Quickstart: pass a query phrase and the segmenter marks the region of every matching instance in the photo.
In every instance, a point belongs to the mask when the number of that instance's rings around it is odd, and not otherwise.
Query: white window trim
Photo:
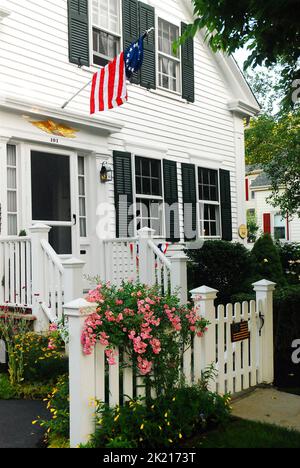
[[[7,211],[6,215],[7,231],[8,236],[18,236],[20,228],[19,225],[19,195],[20,179],[18,157],[18,145],[11,143],[6,144],[6,178],[7,182],[6,191],[6,201]],[[16,184],[16,188],[8,188],[8,169],[12,169],[15,170]],[[12,212],[8,210],[8,197],[11,192],[16,194],[16,211]],[[8,165],[8,150],[9,146],[15,147],[15,166]],[[9,224],[9,220],[8,222],[10,216],[16,216],[16,234],[9,234],[8,232]]]
[[[133,203],[133,208],[134,226],[135,238],[137,235],[137,218],[136,214],[137,208],[137,198],[146,199],[151,199],[161,201],[163,205],[162,214],[162,224],[161,229],[162,233],[159,235],[155,235],[154,238],[161,239],[166,237],[166,227],[165,204],[164,183],[163,164],[163,160],[160,158],[145,156],[140,153],[133,153],[132,158],[133,158],[132,163],[133,188],[133,196],[134,200]],[[161,166],[161,174],[162,194],[161,196],[149,195],[144,195],[136,193],[136,166],[135,162],[137,157],[139,157],[147,159],[151,159],[159,161]]]
[[[196,164],[196,181],[197,189],[196,187],[197,201],[197,228],[198,238],[207,240],[211,239],[216,240],[222,239],[222,233],[221,210],[221,203],[220,180],[220,174],[219,170],[214,167],[200,166]],[[219,201],[212,201],[200,200],[199,185],[199,180],[198,169],[202,168],[215,171],[217,172],[218,182],[218,193]],[[200,210],[200,206],[205,204],[212,205],[219,207],[219,213],[217,221],[217,225],[219,228],[219,235],[215,236],[205,236],[201,235],[201,229]]]
[[[158,42],[158,23],[160,19],[169,23],[179,28],[179,37],[180,35],[180,23],[171,22],[167,19],[160,15],[156,15],[155,21],[156,29],[155,35],[156,37],[156,76],[157,90],[161,90],[174,95],[174,96],[178,96],[182,97],[182,59],[181,46],[179,49],[179,57],[174,57],[159,51]],[[179,82],[178,91],[175,91],[159,86],[159,56],[162,55],[167,58],[179,62],[179,78],[178,76]],[[180,100],[184,101],[183,99]]]
[[[78,154],[78,162],[80,157],[81,158],[83,159],[84,169],[84,174],[79,174],[79,163],[78,166],[78,198],[79,202],[78,211],[79,227],[79,231],[80,243],[85,242],[88,238],[89,237],[88,226],[87,205],[88,207],[87,192],[87,169],[86,158],[83,154]],[[80,227],[80,223],[81,219],[85,219],[86,236],[84,237],[81,236]],[[79,190],[79,179],[83,179],[84,183],[84,189],[85,195],[80,195]],[[85,208],[85,216],[80,216],[80,200],[82,199],[84,200]]]
[[[120,39],[120,53],[123,48],[123,20],[122,1],[118,0],[119,2],[120,27],[120,32],[118,34],[107,29],[93,24],[93,9],[92,2],[89,2],[89,29],[90,51],[90,61],[91,67],[96,69],[103,68],[99,65],[95,64],[93,58],[95,53],[93,46],[93,28],[99,29],[99,30],[112,35]],[[100,55],[98,56],[107,60],[112,60],[111,58]]]

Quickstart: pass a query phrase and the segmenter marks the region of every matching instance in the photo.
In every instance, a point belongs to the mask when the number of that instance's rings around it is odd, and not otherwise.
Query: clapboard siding
[[[124,142],[128,144],[132,140],[142,139],[144,145],[151,147],[154,142],[167,148],[167,158],[177,162],[179,199],[182,197],[182,187],[180,162],[192,162],[199,165],[216,168],[221,167],[231,172],[231,179],[233,231],[237,232],[237,201],[242,195],[237,193],[236,174],[236,148],[234,128],[234,116],[227,110],[227,105],[232,96],[225,79],[212,53],[200,37],[195,40],[195,103],[188,104],[178,96],[159,90],[148,90],[133,84],[128,86],[129,102],[125,106],[94,117],[96,119],[105,117],[126,124],[121,134],[109,137],[109,151],[124,150]],[[13,12],[0,26],[0,96],[7,96],[21,99],[25,98],[35,104],[49,104],[58,108],[80,87],[93,77],[94,67],[80,69],[74,64],[69,64],[68,53],[68,19],[67,0],[27,0],[23,2],[15,0],[7,0],[6,4]],[[151,0],[144,0],[156,8],[156,14],[179,25],[182,21],[188,23],[192,20],[186,13],[180,0]],[[89,90],[87,89],[71,103],[68,109],[70,112],[87,115],[89,111]],[[107,190],[109,201],[114,201],[113,183],[109,185]],[[180,223],[183,228],[183,211],[180,207]],[[115,233],[115,222],[112,216],[111,232]]]

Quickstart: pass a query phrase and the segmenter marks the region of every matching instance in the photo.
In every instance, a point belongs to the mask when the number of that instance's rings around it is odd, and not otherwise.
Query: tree
[[[249,164],[258,164],[266,173],[269,178],[272,191],[269,200],[273,206],[279,207],[282,213],[292,216],[296,214],[300,217],[300,111],[286,115],[284,114],[276,117],[263,114],[256,119],[251,120],[250,126],[246,131],[245,137],[246,141],[246,162]]]
[[[286,286],[287,283],[285,279],[281,262],[279,252],[272,239],[269,234],[263,234],[256,242],[251,253],[251,255],[255,261],[257,274],[259,275],[260,279],[267,279],[276,283],[280,286]]]
[[[285,95],[291,105],[291,97],[294,90],[292,85],[300,76],[299,58],[300,54],[300,26],[298,14],[299,0],[240,0],[236,2],[229,0],[220,0],[216,1],[206,0],[192,0],[194,7],[194,13],[197,17],[193,24],[189,26],[181,39],[182,42],[190,35],[194,35],[200,28],[207,31],[206,37],[213,51],[222,50],[230,54],[245,46],[252,52],[245,64],[246,68],[252,66],[263,65],[269,67],[275,64],[281,64],[283,68],[281,73],[282,85],[285,91]]]

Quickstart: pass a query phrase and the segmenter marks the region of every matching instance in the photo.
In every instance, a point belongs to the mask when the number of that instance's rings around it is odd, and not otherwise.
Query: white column
[[[272,384],[274,380],[274,342],[273,319],[273,292],[277,284],[267,280],[262,280],[253,284],[256,295],[256,302],[258,310],[263,316],[264,321],[264,325],[261,331],[261,337],[262,343],[260,351],[262,354],[262,377],[263,383]]]
[[[9,140],[4,137],[0,137],[0,175],[1,179],[0,188],[0,236],[4,237],[7,236],[7,144]]]
[[[244,122],[243,117],[235,113],[233,117],[234,119],[235,150],[236,172],[235,178],[236,186],[236,191],[237,223],[237,227],[233,226],[234,240],[238,239],[237,240],[245,245],[247,244],[247,239],[243,240],[240,238],[237,231],[240,225],[247,224],[246,215],[246,205],[245,182],[245,147],[244,126]]]
[[[155,284],[154,256],[152,251],[148,244],[149,240],[153,240],[154,235],[155,231],[152,229],[145,227],[138,231],[139,243],[139,266],[140,282],[147,285],[151,286]]]
[[[197,309],[197,313],[204,317],[210,324],[207,331],[202,338],[195,336],[194,351],[194,358],[195,362],[194,364],[196,381],[200,378],[203,371],[216,362],[216,330],[215,323],[216,321],[215,316],[216,312],[214,302],[217,296],[218,291],[207,286],[203,286],[190,291],[192,298]],[[210,390],[215,391],[215,382],[210,382]]]
[[[185,253],[181,251],[170,258],[171,264],[171,287],[172,293],[178,295],[181,304],[187,304],[187,264],[188,258]]]
[[[83,280],[83,269],[85,265],[85,262],[72,257],[71,259],[67,260],[62,263],[64,270],[64,299],[65,303],[72,301],[76,298],[83,296],[83,291],[84,287]]]
[[[65,315],[68,319],[69,329],[69,379],[70,401],[70,442],[71,448],[76,448],[79,444],[88,442],[90,435],[92,435],[95,429],[94,414],[95,409],[89,404],[91,400],[95,398],[95,358],[94,354],[87,356],[83,354],[81,342],[81,334],[86,318],[97,305],[89,303],[83,299],[78,299],[64,306]]]
[[[41,245],[41,241],[44,240],[48,241],[49,233],[51,229],[50,227],[39,223],[30,227],[29,230],[31,239],[32,275],[32,292],[33,314],[37,319],[35,323],[35,331],[37,332],[44,331],[49,326],[49,321],[42,310],[40,305],[45,299],[44,295],[45,293],[45,270],[43,250]]]

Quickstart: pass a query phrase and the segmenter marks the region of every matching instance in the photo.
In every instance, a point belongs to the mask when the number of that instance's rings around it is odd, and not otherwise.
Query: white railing
[[[109,239],[103,241],[104,249],[104,279],[119,287],[123,281],[135,281],[152,286],[156,285],[161,293],[165,294],[172,293],[178,294],[182,303],[186,302],[187,298],[187,275],[186,270],[187,258],[183,252],[178,253],[176,256],[168,258],[156,245],[154,237],[154,230],[147,228],[143,228],[138,233],[138,238]]]
[[[54,250],[46,240],[42,238],[41,243],[43,257],[42,262],[44,266],[44,273],[43,278],[44,282],[43,289],[43,295],[42,302],[44,311],[52,322],[55,319],[61,320],[63,314],[64,294],[64,267],[59,257]]]
[[[261,383],[272,384],[274,379],[273,348],[273,292],[275,284],[264,280],[254,284],[257,299],[248,303],[220,306],[216,309],[214,303],[218,291],[204,286],[191,292],[194,303],[199,313],[209,321],[208,329],[202,338],[195,336],[192,345],[182,354],[180,349],[183,365],[181,371],[186,383],[190,385],[199,382],[204,371],[213,365],[217,371],[216,379],[209,382],[209,390],[224,394],[228,392],[237,393]],[[70,339],[69,344],[70,402],[71,448],[86,442],[95,429],[94,409],[89,404],[91,398],[109,403],[111,407],[121,404],[134,395],[145,397],[145,384],[142,376],[135,377],[131,367],[124,367],[124,360],[128,363],[128,358],[116,355],[116,366],[107,366],[104,347],[98,344],[91,355],[85,356],[82,351],[81,334],[85,320],[91,312],[91,305],[81,298],[65,306],[65,313],[68,318]],[[235,343],[232,336],[232,325],[247,322],[250,335]],[[121,378],[123,382],[121,394]]]
[[[16,308],[30,308],[36,320],[34,325],[36,331],[41,332],[48,330],[50,322],[61,319],[63,314],[63,304],[83,294],[83,270],[84,262],[73,258],[63,262],[50,245],[48,239],[50,227],[42,224],[36,224],[29,229],[30,233],[29,237],[16,237],[0,238],[0,306],[8,306]]]
[[[9,237],[7,238],[0,238],[0,305],[7,305],[13,307],[28,308],[32,308],[32,275],[31,252],[31,239],[28,237]]]
[[[150,256],[152,254],[152,274],[154,277],[154,284],[158,287],[161,294],[166,295],[171,293],[171,272],[172,266],[171,262],[161,251],[155,244],[152,240],[148,240],[148,245],[150,249]]]

